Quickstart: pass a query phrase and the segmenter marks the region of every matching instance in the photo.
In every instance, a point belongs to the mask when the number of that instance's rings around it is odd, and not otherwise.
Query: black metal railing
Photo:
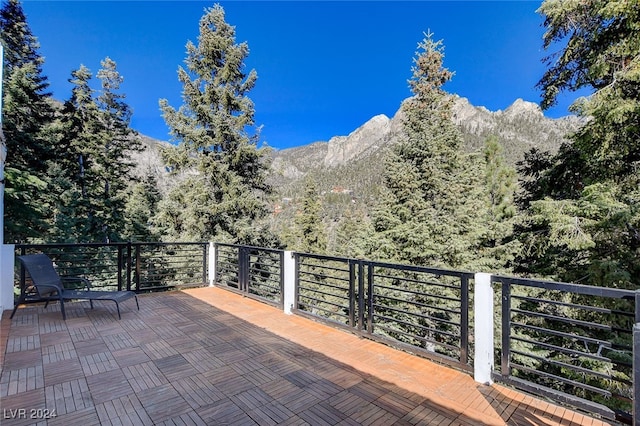
[[[634,402],[633,359],[633,326],[639,319],[635,291],[563,283],[494,276],[494,282],[501,283],[502,313],[500,335],[499,371],[495,373],[496,380],[594,412],[610,419],[630,421]]]
[[[139,292],[154,291],[182,287],[202,286],[207,280],[207,243],[127,243],[50,244],[24,244],[16,245],[16,254],[45,253],[53,260],[60,276],[81,276],[90,280],[94,287],[110,290],[133,290]],[[24,280],[24,274],[20,274],[20,281]]]
[[[280,250],[231,244],[215,243],[216,256],[215,275],[217,284],[222,285],[230,289],[283,308],[284,280],[284,271],[283,262],[284,251]]]
[[[207,280],[207,259],[208,243],[132,243],[130,247],[131,259],[131,275],[133,288],[137,291],[143,291],[202,286]]]
[[[471,370],[470,351],[470,283],[473,279],[473,274],[465,272],[386,263],[365,262],[367,293],[367,332],[373,336],[401,343],[411,351],[419,350],[422,355],[442,361],[465,370]]]
[[[383,341],[466,370],[471,370],[469,354],[469,315],[470,311],[469,284],[474,274],[462,272],[395,264],[374,262],[304,253],[295,253],[296,265],[296,297],[295,312],[324,320],[345,327],[353,328],[367,337]]]
[[[495,380],[596,413],[606,418],[630,422],[633,413],[640,413],[640,368],[640,292],[633,291],[492,275],[492,281],[501,290],[496,293],[496,366],[493,376]],[[365,337],[381,341],[467,371],[472,370],[474,331],[472,327],[474,273],[301,253],[292,253],[295,265],[292,312],[349,329]],[[16,254],[39,252],[50,254],[62,276],[84,276],[100,287],[147,291],[206,284],[208,268],[208,243],[116,243],[112,244],[72,244],[16,245]],[[219,243],[215,245],[215,283],[226,288],[283,308],[285,295],[285,252],[281,250]]]
[[[356,293],[355,284],[355,260],[314,254],[293,253],[296,261],[296,269],[295,273],[296,281],[296,290],[294,312],[310,315],[341,326],[356,327],[360,330],[364,329],[363,318],[363,309],[358,310],[356,302],[361,291]]]

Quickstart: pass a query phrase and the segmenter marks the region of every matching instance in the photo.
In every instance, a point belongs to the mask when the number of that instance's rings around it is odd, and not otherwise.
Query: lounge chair
[[[54,267],[52,260],[46,254],[34,254],[30,255],[18,256],[18,259],[31,278],[33,286],[27,289],[22,288],[20,297],[15,306],[11,316],[13,317],[19,305],[26,302],[46,301],[45,309],[50,301],[59,301],[63,319],[66,320],[64,301],[73,299],[88,300],[93,310],[93,300],[110,301],[115,302],[119,319],[121,319],[119,303],[134,297],[139,311],[137,295],[132,291],[99,291],[91,290],[91,284],[87,279],[76,277],[60,277]],[[79,283],[87,290],[68,289],[64,287],[64,282],[74,282]]]

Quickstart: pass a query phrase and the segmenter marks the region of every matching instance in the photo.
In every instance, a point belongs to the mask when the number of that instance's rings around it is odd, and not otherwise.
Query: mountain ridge
[[[569,116],[556,119],[545,117],[538,104],[518,99],[504,110],[491,111],[484,107],[472,105],[466,98],[455,96],[452,114],[452,119],[462,132],[465,141],[464,150],[471,152],[478,152],[482,150],[486,139],[490,136],[497,136],[504,148],[507,161],[513,165],[523,158],[525,152],[533,148],[555,152],[566,139],[566,134],[576,129],[580,122],[577,117]],[[311,144],[274,151],[272,168],[286,179],[299,179],[311,170],[336,168],[364,158],[381,149],[385,149],[397,142],[401,132],[402,122],[402,107],[390,118],[383,114],[376,115],[346,136],[334,136],[328,141],[318,141]]]
[[[338,188],[348,189],[349,193],[365,201],[375,201],[384,171],[384,160],[390,148],[400,140],[402,131],[402,107],[390,118],[383,114],[376,115],[348,134],[334,136],[327,141],[318,141],[299,146],[271,152],[271,172],[270,181],[275,189],[276,200],[287,198],[296,199],[302,194],[304,177],[311,174],[321,191],[330,192]],[[505,156],[509,164],[514,165],[532,148],[555,152],[566,139],[566,135],[579,127],[580,119],[574,116],[567,116],[556,119],[545,117],[537,104],[519,99],[503,110],[491,111],[482,106],[474,106],[466,98],[455,96],[451,117],[462,133],[464,140],[463,149],[469,152],[481,152],[488,136],[496,136],[504,148]],[[158,181],[159,190],[166,192],[171,186],[174,178],[162,162],[159,154],[161,147],[170,144],[140,135],[145,147],[144,152],[135,155],[134,161],[138,164],[138,175],[151,172]]]

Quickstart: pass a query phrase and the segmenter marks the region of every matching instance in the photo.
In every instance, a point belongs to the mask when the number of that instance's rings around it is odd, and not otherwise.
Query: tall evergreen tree
[[[516,170],[507,164],[504,155],[504,150],[497,137],[491,136],[485,141],[484,158],[485,177],[484,182],[487,203],[485,223],[483,227],[485,231],[478,248],[478,256],[477,269],[495,272],[505,273],[510,272],[515,255],[518,249],[518,243],[513,237],[513,233],[517,211],[515,197],[517,187]]]
[[[161,203],[160,218],[164,217],[168,226],[166,231],[168,238],[211,239],[241,243],[272,245],[273,241],[264,227],[257,224],[266,216],[268,210],[264,197],[271,190],[266,181],[268,166],[264,148],[258,148],[258,135],[250,133],[254,126],[254,105],[247,95],[256,83],[257,75],[255,71],[245,72],[244,67],[249,51],[247,43],[235,43],[235,28],[226,23],[224,9],[219,4],[206,10],[201,20],[198,44],[187,43],[186,69],[181,67],[178,71],[179,79],[183,86],[183,105],[177,110],[170,106],[167,100],[160,100],[160,106],[165,120],[178,147],[165,152],[165,159],[175,172],[189,170],[194,172],[174,187],[166,202]]]
[[[80,196],[70,213],[76,217],[73,227],[68,229],[68,236],[81,236],[81,241],[94,242],[121,241],[125,222],[126,198],[133,164],[130,158],[131,151],[142,149],[129,126],[131,112],[119,90],[123,80],[116,68],[116,63],[107,57],[101,63],[103,68],[98,72],[101,88],[98,93],[91,86],[92,75],[89,69],[83,65],[72,73],[70,81],[73,85],[71,98],[66,102],[60,119],[63,137],[57,145],[59,153],[58,165],[61,169],[58,178],[60,190],[76,193]],[[57,210],[67,211],[72,207],[68,204],[62,205],[69,197],[61,193],[54,202]],[[60,234],[64,237],[65,231],[61,229]],[[68,180],[66,184],[61,183],[64,178]]]
[[[74,243],[85,241],[86,218],[79,213],[85,211],[84,206],[85,201],[82,196],[81,191],[75,179],[71,178],[68,174],[68,170],[64,166],[64,162],[59,163],[52,163],[48,171],[49,177],[49,183],[47,187],[47,192],[51,197],[47,205],[48,210],[50,215],[48,221],[49,226],[46,233],[43,236],[43,242],[52,243]]]
[[[130,127],[132,112],[125,100],[125,95],[119,91],[124,79],[118,71],[116,62],[107,57],[101,63],[102,68],[98,71],[97,76],[101,85],[101,91],[96,100],[99,112],[99,117],[102,133],[96,160],[97,173],[100,177],[101,183],[100,194],[96,194],[100,206],[97,210],[103,233],[103,240],[110,241],[117,241],[122,239],[122,230],[125,224],[125,212],[127,201],[127,193],[130,182],[133,178],[131,172],[134,166],[130,156],[133,151],[140,151],[142,147],[135,133]]]
[[[555,156],[529,155],[524,163],[527,178],[538,176],[536,183],[528,179],[523,200],[528,208],[520,234],[524,249],[519,259],[521,271],[561,280],[608,287],[638,289],[640,284],[640,174],[640,144],[638,137],[640,114],[640,6],[639,1],[608,1],[604,0],[574,1],[545,0],[539,10],[545,19],[545,49],[558,49],[547,58],[548,68],[538,85],[543,90],[542,108],[553,105],[561,92],[583,89],[593,92],[587,97],[578,99],[571,108],[585,120],[583,126],[570,137],[570,141]],[[587,327],[581,331],[585,337],[615,343],[612,349],[590,347],[583,342],[549,335],[543,345],[530,348],[542,362],[534,366],[546,375],[569,371],[562,365],[573,365],[582,370],[570,379],[608,390],[613,396],[584,393],[588,397],[615,410],[630,411],[632,403],[618,396],[630,397],[629,388],[620,382],[632,383],[632,318],[611,315],[612,326],[606,330]],[[633,311],[633,301],[612,301],[590,296],[589,305],[599,306],[603,310],[590,312],[565,305],[571,316],[588,322],[609,312]],[[530,304],[524,309],[557,315],[557,307]],[[584,305],[585,297],[557,294],[558,301]],[[548,385],[561,390],[568,384],[547,380]],[[567,351],[549,351],[552,345],[565,347]],[[597,360],[596,356],[612,359],[610,364]],[[602,379],[608,375],[617,377],[621,382]],[[524,328],[523,334],[537,334]],[[565,332],[564,325],[554,324]]]
[[[163,196],[158,189],[157,181],[151,173],[148,173],[140,182],[136,182],[130,189],[130,193],[127,199],[125,210],[125,226],[122,234],[124,238],[129,241],[140,241],[145,242],[154,241],[158,241],[159,237],[152,226],[152,219],[156,212],[158,204]]]
[[[6,228],[5,238],[9,241],[23,241],[41,235],[45,228],[46,204],[42,197],[46,183],[47,161],[52,158],[51,141],[51,124],[53,120],[54,108],[48,88],[48,80],[42,71],[43,59],[38,52],[39,44],[29,27],[19,0],[9,0],[4,2],[0,11],[0,38],[4,48],[3,101],[3,132],[7,149],[6,170],[5,224]]]
[[[39,47],[39,43],[31,31],[29,26],[23,9],[19,0],[8,0],[3,2],[0,12],[0,26],[2,37],[2,43],[5,50],[5,75],[11,75],[15,69],[28,64],[35,64],[39,67],[37,74],[41,74],[41,67],[44,61],[38,52]],[[40,77],[45,81],[44,75]]]
[[[96,208],[93,196],[96,192],[95,188],[98,181],[95,164],[96,158],[99,152],[100,136],[101,132],[98,107],[95,100],[95,92],[90,83],[92,75],[89,69],[82,64],[78,70],[72,71],[70,81],[73,85],[71,98],[65,103],[61,119],[63,132],[63,136],[58,146],[60,154],[61,177],[66,177],[70,182],[59,187],[80,195],[80,199],[75,202],[75,210],[70,213],[78,219],[74,221],[75,229],[68,229],[69,235],[76,235],[82,238],[78,242],[93,242],[102,241],[101,232],[96,213]],[[70,198],[60,193],[57,200],[58,204]],[[68,209],[69,205],[58,205],[60,210]]]
[[[339,256],[360,259],[368,257],[373,251],[371,247],[372,242],[371,237],[374,233],[372,222],[365,209],[357,204],[352,204],[344,213],[341,219],[336,232],[336,239],[333,250],[334,254]]]
[[[537,273],[546,272],[555,278],[606,286],[638,288],[640,265],[638,258],[640,246],[640,173],[640,144],[637,135],[640,118],[640,11],[637,1],[616,1],[564,2],[549,0],[543,3],[539,10],[545,18],[545,49],[560,48],[547,58],[548,69],[538,85],[543,91],[542,107],[552,106],[560,92],[591,88],[593,94],[574,103],[573,110],[586,119],[582,128],[571,136],[571,145],[564,146],[557,155],[549,160],[549,168],[540,173],[539,185],[530,186],[530,214],[522,235],[526,250],[521,259],[522,269]]]
[[[477,226],[482,216],[482,210],[479,193],[482,176],[470,169],[468,165],[479,164],[477,159],[465,158],[461,151],[462,137],[452,120],[452,97],[441,87],[452,78],[452,73],[443,66],[444,56],[442,42],[433,40],[433,35],[429,32],[420,44],[414,60],[413,75],[408,83],[414,95],[402,105],[404,135],[400,143],[395,147],[386,164],[384,180],[385,187],[381,205],[374,214],[374,225],[378,233],[376,245],[379,249],[378,257],[421,265],[455,267],[462,267],[471,261],[470,248],[477,242],[480,231]]]
[[[325,254],[327,249],[327,238],[324,224],[322,220],[321,212],[322,208],[316,183],[312,177],[306,177],[305,182],[304,195],[300,202],[301,206],[294,219],[293,241],[289,244],[291,249],[298,251],[309,253],[316,253]]]

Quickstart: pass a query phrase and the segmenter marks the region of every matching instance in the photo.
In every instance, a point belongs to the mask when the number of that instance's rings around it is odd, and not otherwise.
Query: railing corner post
[[[295,283],[296,259],[292,251],[284,251],[284,258],[283,266],[284,272],[284,287],[283,285],[284,292],[283,296],[284,312],[287,314],[292,314],[292,310],[295,304]]]
[[[15,250],[15,245],[9,244],[0,244],[0,316],[3,310],[9,310],[14,308],[14,284]]]
[[[208,273],[208,277],[209,287],[214,287],[216,280],[216,264],[217,258],[216,260],[217,255],[216,244],[213,242],[209,242],[209,246]]]
[[[475,347],[474,370],[474,381],[489,385],[493,383],[492,377],[492,373],[494,369],[494,292],[492,286],[492,275],[487,273],[476,273],[474,279],[475,283],[474,308],[474,321]]]

